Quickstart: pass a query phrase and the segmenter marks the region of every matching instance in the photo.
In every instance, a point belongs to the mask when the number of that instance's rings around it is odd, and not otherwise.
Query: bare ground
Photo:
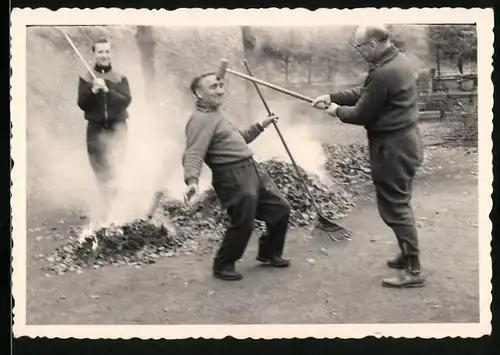
[[[479,322],[477,210],[477,155],[460,148],[433,148],[429,172],[419,178],[415,188],[414,205],[419,224],[423,266],[428,284],[424,289],[394,290],[381,287],[381,279],[396,272],[386,267],[385,261],[397,251],[394,237],[378,216],[371,189],[367,188],[365,197],[341,224],[356,232],[351,243],[336,243],[309,237],[303,231],[291,230],[285,254],[293,260],[290,269],[279,270],[258,266],[255,260],[257,238],[253,238],[239,267],[245,278],[239,282],[224,282],[211,277],[211,256],[185,255],[163,259],[148,267],[110,267],[59,276],[46,274],[41,269],[44,263],[43,257],[63,242],[71,225],[84,223],[78,211],[58,210],[44,206],[40,201],[28,211],[27,257],[27,324],[139,324],[294,323],[350,323]],[[353,130],[357,136],[360,130]]]

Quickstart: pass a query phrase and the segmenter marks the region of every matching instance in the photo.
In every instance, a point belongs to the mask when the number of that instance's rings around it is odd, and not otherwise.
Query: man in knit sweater
[[[258,171],[248,144],[258,137],[277,117],[273,116],[244,130],[239,130],[235,125],[220,109],[224,93],[224,83],[212,73],[208,73],[194,79],[190,88],[197,99],[195,110],[186,126],[186,148],[183,156],[184,180],[187,185],[186,198],[188,202],[198,193],[198,179],[204,162],[212,170],[212,185],[217,196],[230,217],[230,223],[213,263],[213,276],[225,280],[240,280],[243,276],[235,270],[235,262],[242,257],[254,229],[255,219],[265,221],[268,231],[262,235],[259,241],[258,261],[277,267],[287,267],[290,261],[282,258],[291,207],[267,173]]]
[[[116,175],[125,157],[127,134],[127,124],[128,114],[127,109],[131,102],[131,94],[127,78],[113,69],[111,65],[111,44],[103,37],[91,46],[95,57],[95,63],[93,70],[94,78],[89,72],[79,78],[77,104],[84,113],[84,118],[88,121],[86,135],[87,151],[91,167],[95,175],[101,195],[104,209],[103,219],[108,217],[109,206],[116,193]]]
[[[357,51],[372,65],[363,87],[332,94],[321,95],[312,102],[314,107],[329,105],[327,112],[331,115],[339,118],[342,122],[364,126],[368,135],[372,179],[376,189],[377,205],[382,219],[394,232],[400,248],[400,254],[393,260],[388,261],[389,267],[403,270],[399,277],[383,279],[382,284],[387,287],[414,287],[423,286],[425,281],[421,271],[417,229],[411,205],[413,179],[423,159],[423,143],[417,123],[418,119],[416,73],[408,58],[391,44],[388,30],[382,26],[359,27],[355,35]]]

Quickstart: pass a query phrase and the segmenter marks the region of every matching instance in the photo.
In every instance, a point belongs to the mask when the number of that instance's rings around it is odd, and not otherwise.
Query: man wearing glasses
[[[372,178],[376,191],[377,205],[381,218],[393,231],[399,244],[400,252],[396,258],[387,262],[389,267],[402,270],[399,277],[383,279],[382,284],[387,287],[422,287],[426,281],[421,271],[418,241],[418,234],[411,204],[413,178],[423,159],[423,145],[418,125],[418,119],[416,73],[408,58],[390,42],[390,33],[384,26],[364,26],[357,29],[355,35],[355,48],[371,66],[363,87],[317,97],[312,103],[313,107],[326,109],[328,114],[346,123],[364,126],[367,132]]]

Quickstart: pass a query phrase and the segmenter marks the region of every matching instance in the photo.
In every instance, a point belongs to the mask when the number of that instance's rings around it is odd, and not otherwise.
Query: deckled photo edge
[[[25,336],[92,338],[162,338],[167,333],[176,338],[222,338],[226,336],[241,338],[266,338],[315,337],[319,338],[379,336],[436,338],[451,336],[469,337],[482,335],[490,331],[491,276],[490,247],[491,223],[488,216],[491,209],[491,163],[492,97],[493,11],[483,9],[389,9],[371,9],[350,10],[318,10],[314,12],[304,11],[299,16],[303,25],[308,21],[328,24],[327,17],[342,11],[342,19],[334,24],[359,22],[361,14],[369,16],[370,20],[395,23],[427,23],[434,22],[445,23],[476,22],[478,31],[478,71],[480,79],[479,99],[480,135],[479,143],[480,155],[479,168],[480,254],[481,324],[441,324],[437,326],[428,324],[408,325],[302,325],[208,326],[25,326],[26,265],[25,237],[26,215],[25,173],[26,145],[25,139],[26,125],[26,79],[25,70],[17,70],[25,67],[26,26],[41,24],[47,25],[66,24],[82,25],[103,24],[135,24],[164,25],[164,17],[172,16],[173,25],[191,25],[194,14],[200,17],[199,25],[217,26],[221,20],[213,17],[219,13],[224,14],[231,11],[231,18],[223,17],[227,26],[249,23],[263,24],[272,19],[277,26],[275,12],[290,11],[282,22],[294,21],[293,14],[303,10],[178,10],[177,14],[163,10],[109,9],[84,10],[70,9],[51,11],[44,9],[14,9],[12,15],[11,35],[12,39],[11,77],[12,147],[12,158],[15,164],[12,170],[13,252],[13,294],[15,299],[14,314],[14,332],[16,336]],[[181,17],[177,24],[174,16],[189,15],[190,22],[187,17]],[[452,12],[454,16],[443,16]],[[258,18],[252,17],[258,11]],[[211,16],[204,17],[209,11]],[[136,15],[144,15],[141,19]]]

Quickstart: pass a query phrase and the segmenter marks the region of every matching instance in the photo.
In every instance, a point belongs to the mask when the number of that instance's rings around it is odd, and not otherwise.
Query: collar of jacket
[[[370,67],[370,71],[382,66],[393,59],[399,54],[399,50],[393,45],[391,45],[391,46],[381,53],[378,59],[373,63],[372,63]]]
[[[100,73],[107,73],[111,71],[112,70],[112,66],[111,64],[107,66],[102,66],[96,63],[94,66],[94,70]]]
[[[207,105],[201,102],[202,101],[197,101],[196,103],[196,107],[197,111],[204,112],[214,112],[218,110],[218,107],[214,106]]]

